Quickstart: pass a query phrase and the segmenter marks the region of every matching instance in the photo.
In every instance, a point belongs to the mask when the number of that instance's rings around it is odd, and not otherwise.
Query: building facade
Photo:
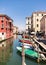
[[[45,14],[46,16],[46,12],[34,12],[32,15],[32,16],[33,28],[36,34],[39,30],[40,33],[40,21]]]
[[[29,28],[32,29],[32,26],[31,17],[26,17],[26,33],[28,33]]]
[[[18,33],[18,27],[17,26],[13,26],[13,34]]]
[[[0,14],[0,40],[6,39],[11,37],[12,35],[13,37],[13,20],[8,16],[4,14]]]
[[[43,17],[40,22],[40,26],[41,24],[40,28],[41,32],[45,33],[43,34],[46,35],[46,15],[44,16]]]
[[[46,15],[46,12],[42,12],[42,11],[41,12],[39,11],[38,12],[33,12],[31,17],[28,18],[30,18],[30,22],[32,23],[30,24],[31,28],[35,33],[40,32],[40,21],[44,15]],[[28,23],[28,19],[26,20],[26,23]],[[28,28],[29,24],[28,24],[28,26],[26,25],[27,27],[26,28]],[[32,26],[31,26],[32,25]]]

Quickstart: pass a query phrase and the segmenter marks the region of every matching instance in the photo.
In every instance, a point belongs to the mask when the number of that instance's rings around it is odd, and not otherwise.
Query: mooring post
[[[25,35],[23,33],[24,38],[23,39],[22,50],[22,65],[26,65],[25,60],[25,56],[24,47],[24,43]]]
[[[38,46],[38,57],[37,62],[39,63],[40,62],[39,53],[39,43]]]

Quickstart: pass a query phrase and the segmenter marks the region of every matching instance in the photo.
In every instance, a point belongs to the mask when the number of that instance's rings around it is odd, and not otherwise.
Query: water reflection
[[[0,44],[0,63],[2,62],[6,62],[10,59],[9,58],[12,54],[12,48],[13,42],[13,38],[12,38],[10,39],[9,39],[1,43]]]
[[[14,36],[14,37],[1,43],[0,44],[0,65],[21,65],[21,62],[22,58],[20,54],[22,54],[18,52],[16,48],[19,44],[19,39],[21,39],[21,36],[17,35],[19,36],[15,35]],[[41,62],[38,64],[37,61],[31,58],[25,57],[26,64],[28,65],[46,65],[46,63],[42,62]]]

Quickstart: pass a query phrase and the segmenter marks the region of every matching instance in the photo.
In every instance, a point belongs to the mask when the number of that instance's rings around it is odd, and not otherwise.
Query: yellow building
[[[46,12],[34,12],[32,15],[32,16],[33,28],[36,34],[37,31],[40,31],[40,21],[45,14],[46,16]]]
[[[46,15],[44,16],[43,17],[40,22],[41,27],[40,28],[41,32],[45,34],[43,35],[46,35]]]
[[[38,31],[40,31],[40,21],[44,15],[46,15],[46,12],[42,12],[43,11],[33,12],[31,17],[27,17],[30,18],[30,21],[29,22],[31,22],[31,25],[30,25],[32,30],[36,33],[37,33]],[[28,20],[26,20],[26,24],[28,22]],[[26,28],[28,28],[29,25],[28,26],[26,25]],[[32,25],[32,26],[31,26]]]

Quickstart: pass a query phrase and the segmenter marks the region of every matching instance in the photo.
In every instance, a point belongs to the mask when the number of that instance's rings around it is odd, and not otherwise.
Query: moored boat
[[[27,35],[22,35],[22,38],[26,37],[24,38],[29,38],[29,36]]]
[[[34,50],[32,50],[32,48],[30,49],[30,45],[29,46],[27,45],[27,46],[25,46],[25,50],[24,50],[26,55],[30,56],[30,57],[37,58],[39,57],[40,58],[40,60],[46,60],[46,58],[45,55],[42,52],[38,46],[38,45],[37,45],[33,42],[33,40],[31,41],[27,39],[21,39],[21,41],[22,43],[31,44],[33,48],[34,47]],[[31,52],[32,51],[36,53],[37,57],[35,55],[33,57],[32,54],[30,54]],[[22,52],[22,47],[20,47],[21,48],[21,51],[20,51],[20,48],[18,51]],[[31,43],[29,43],[27,41],[30,41]],[[28,53],[28,51],[30,51],[30,53]],[[25,50],[28,50],[27,52]],[[38,56],[38,53],[39,53],[39,56]],[[35,50],[35,51],[34,50]],[[33,53],[34,54],[34,53]]]
[[[25,55],[29,56],[30,58],[37,59],[39,58],[39,60],[43,60],[46,61],[46,59],[44,55],[43,54],[39,54],[39,53],[33,50],[25,48],[24,51]],[[22,52],[22,47],[16,47],[19,52]]]
[[[30,49],[25,48],[24,51],[24,52],[26,55],[35,59],[41,56],[39,55],[38,54],[38,53]],[[22,47],[17,47],[17,50],[20,52],[22,52]]]
[[[32,44],[30,44],[24,43],[24,48],[26,48],[34,50],[34,46],[33,48]],[[20,43],[19,46],[22,47],[23,45],[23,43]]]
[[[33,43],[29,40],[25,39],[24,40],[22,39],[20,40],[19,41],[19,42],[24,43],[32,44]]]

